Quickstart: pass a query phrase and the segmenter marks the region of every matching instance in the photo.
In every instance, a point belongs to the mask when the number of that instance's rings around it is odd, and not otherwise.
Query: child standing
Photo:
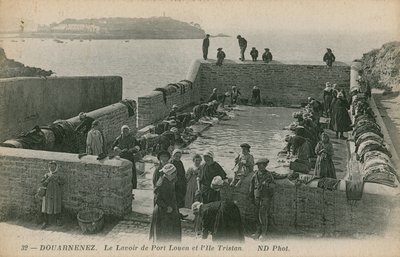
[[[230,185],[233,186],[238,187],[242,184],[242,179],[248,175],[249,173],[253,172],[254,163],[254,159],[252,155],[250,153],[250,145],[246,143],[244,143],[240,145],[242,152],[235,158],[234,175],[233,179]]]

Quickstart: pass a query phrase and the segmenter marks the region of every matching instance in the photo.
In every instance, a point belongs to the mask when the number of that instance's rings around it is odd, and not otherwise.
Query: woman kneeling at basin
[[[177,178],[176,173],[176,169],[173,164],[167,163],[161,170],[163,174],[158,180],[154,189],[155,199],[155,203],[150,230],[150,237],[154,242],[177,241],[181,241],[181,228],[180,217],[177,206],[175,187],[175,183]]]

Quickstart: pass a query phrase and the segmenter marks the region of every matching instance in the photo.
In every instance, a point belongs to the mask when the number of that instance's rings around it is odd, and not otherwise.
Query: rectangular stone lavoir
[[[350,66],[342,64],[328,68],[324,65],[296,64],[288,64],[278,63],[274,64],[256,63],[225,63],[221,66],[217,66],[213,63],[200,61],[195,61],[190,70],[186,78],[193,82],[193,86],[183,93],[179,90],[171,94],[167,94],[164,102],[163,95],[160,91],[155,91],[147,95],[138,98],[138,127],[139,129],[158,121],[162,120],[169,112],[173,104],[177,104],[182,107],[199,102],[201,98],[207,101],[214,87],[218,89],[218,95],[222,95],[226,92],[230,92],[232,86],[236,86],[240,90],[242,99],[250,100],[252,95],[252,88],[257,85],[261,91],[261,97],[264,102],[274,106],[288,106],[298,104],[307,100],[307,97],[313,97],[321,101],[326,82],[337,83],[337,89],[343,89],[347,92],[349,91],[350,77]]]

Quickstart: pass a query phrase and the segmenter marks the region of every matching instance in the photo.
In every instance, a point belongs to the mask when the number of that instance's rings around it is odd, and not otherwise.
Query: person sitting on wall
[[[237,104],[240,94],[241,96],[241,91],[240,93],[239,89],[236,88],[236,86],[232,86],[231,95],[230,93],[231,97],[231,103],[232,105]]]
[[[262,58],[263,62],[267,63],[271,62],[273,58],[271,53],[269,49],[270,48],[266,48],[264,49],[265,51],[262,56]]]
[[[88,116],[87,115],[86,113],[82,112],[78,114],[79,122],[78,126],[74,129],[77,134],[78,145],[78,149],[77,149],[79,153],[82,153],[86,152],[86,144],[87,134],[92,127],[92,122],[93,124],[94,119]]]
[[[132,182],[133,189],[137,189],[137,178],[135,162],[135,156],[140,150],[140,146],[133,133],[131,133],[129,126],[125,125],[124,124],[121,128],[121,135],[118,136],[114,142],[112,146],[113,150],[118,153],[119,156],[124,159],[128,160],[132,162],[132,178],[131,182]]]
[[[252,47],[252,50],[250,52],[251,58],[252,56],[252,61],[255,62],[256,62],[259,54],[257,49],[254,47]]]
[[[335,56],[330,48],[327,48],[327,52],[325,53],[323,57],[323,61],[327,64],[328,67],[331,67],[333,63],[334,61],[335,63]]]
[[[62,185],[65,184],[65,180],[61,176],[58,171],[58,165],[55,161],[51,161],[48,165],[49,172],[45,174],[41,181],[41,185],[43,186],[39,192],[41,191],[40,196],[42,196],[42,212],[44,221],[41,228],[44,229],[48,226],[49,222],[49,215],[54,215],[56,218],[57,225],[61,226],[62,225],[60,217],[61,213],[62,203]]]
[[[218,48],[217,51],[217,60],[216,65],[218,66],[222,66],[222,64],[225,58],[226,58],[226,54],[225,54],[223,50],[222,52],[222,48]]]
[[[201,225],[202,239],[206,239],[211,232],[213,242],[233,241],[238,242],[244,242],[244,229],[239,209],[237,205],[233,202],[228,200],[229,201],[217,201],[204,204],[198,201],[192,204],[192,209],[193,213],[198,217]]]
[[[104,138],[102,134],[99,129],[99,124],[98,120],[95,120],[92,124],[92,129],[87,133],[86,148],[86,153],[89,155],[99,155],[104,152]]]
[[[252,90],[252,103],[256,105],[257,105],[261,103],[261,93],[259,87],[255,86],[254,86]]]
[[[250,200],[256,207],[256,211],[255,215],[257,218],[257,232],[252,236],[256,239],[260,239],[266,236],[267,232],[271,230],[273,223],[273,214],[272,210],[275,185],[275,179],[283,179],[287,177],[286,173],[284,175],[273,172],[268,171],[266,168],[269,162],[268,158],[263,158],[258,160],[257,160],[256,164],[258,169],[254,174],[252,178],[250,186],[249,195]]]
[[[235,165],[233,169],[234,171],[234,176],[230,185],[232,186],[239,187],[241,184],[244,177],[253,172],[254,162],[253,154],[252,156],[250,153],[250,145],[246,143],[244,143],[240,145],[241,149],[241,153],[235,158]]]

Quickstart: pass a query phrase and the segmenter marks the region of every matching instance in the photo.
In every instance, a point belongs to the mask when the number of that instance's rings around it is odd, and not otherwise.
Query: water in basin
[[[214,158],[224,169],[230,178],[233,176],[232,169],[234,165],[234,159],[241,150],[240,143],[247,143],[251,145],[251,152],[256,160],[259,158],[266,158],[270,159],[269,170],[281,173],[288,173],[289,171],[287,164],[278,162],[277,154],[285,147],[284,136],[290,132],[282,129],[293,121],[292,114],[296,109],[277,107],[261,107],[241,106],[234,110],[232,119],[224,121],[219,121],[218,123],[202,133],[203,137],[200,137],[186,148],[184,152],[190,152],[190,154],[184,154],[182,160],[186,168],[193,164],[191,160],[195,153],[202,153],[206,150],[210,150],[214,152]]]

